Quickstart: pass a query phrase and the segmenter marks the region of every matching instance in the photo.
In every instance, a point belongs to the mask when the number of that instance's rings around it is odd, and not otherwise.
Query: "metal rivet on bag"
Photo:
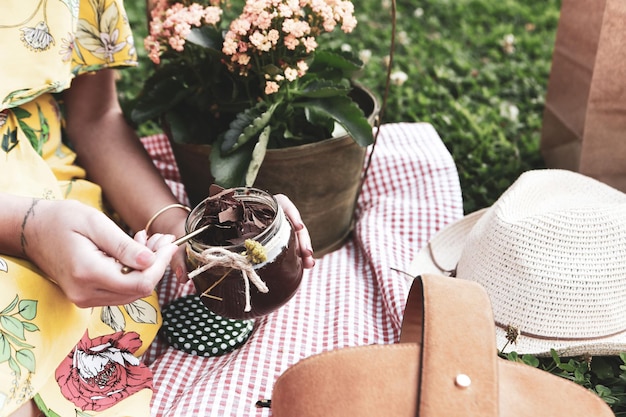
[[[455,379],[455,385],[459,387],[460,388],[468,388],[471,384],[471,380],[469,376],[465,374],[458,374]]]

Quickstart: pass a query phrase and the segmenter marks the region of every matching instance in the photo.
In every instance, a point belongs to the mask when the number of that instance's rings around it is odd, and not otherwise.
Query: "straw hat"
[[[437,233],[412,262],[409,272],[414,276],[428,272],[444,274],[475,281],[483,285],[490,297],[496,324],[497,347],[504,352],[514,351],[542,356],[554,349],[562,356],[593,355],[613,355],[626,350],[626,194],[588,177],[571,171],[546,169],[526,172],[490,207],[468,215]]]

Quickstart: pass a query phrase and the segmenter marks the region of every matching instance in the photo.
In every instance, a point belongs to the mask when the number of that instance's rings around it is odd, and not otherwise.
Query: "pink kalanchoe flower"
[[[282,18],[290,18],[294,15],[294,11],[298,10],[297,9],[295,10],[288,4],[289,2],[285,3],[283,3],[278,5],[278,16]]]
[[[189,23],[185,22],[177,22],[174,26],[174,30],[175,36],[184,40],[188,36],[191,31],[191,26]]]
[[[152,62],[158,65],[160,62],[160,53],[161,55],[160,47],[160,43],[151,36],[147,36],[144,41],[144,46],[147,52],[149,57]]]
[[[304,61],[300,61],[296,64],[297,66],[299,78],[305,75],[309,68],[308,64]]]
[[[257,27],[262,30],[266,30],[270,28],[273,22],[273,18],[276,17],[266,11],[262,11],[262,12],[255,16],[252,20],[252,25]]]
[[[302,38],[302,43],[304,46],[307,53],[311,53],[312,52],[317,48],[318,44],[315,38],[313,37],[307,37],[303,39]]]
[[[222,52],[227,55],[234,55],[237,51],[238,42],[237,40],[231,32],[229,32],[226,39],[224,40],[222,48]]]
[[[244,53],[246,53],[249,49],[249,44],[245,42],[239,40],[238,47],[239,52]]]
[[[179,36],[174,36],[169,39],[169,44],[172,48],[173,49],[180,52],[184,50],[184,45],[185,41],[184,38],[178,37]]]
[[[234,33],[236,35],[243,36],[247,34],[251,27],[251,22],[245,19],[239,18],[234,20],[233,21],[230,26],[230,32]]]
[[[317,36],[324,32],[330,32],[339,26],[346,32],[351,32],[357,22],[354,16],[354,5],[348,0],[246,0],[241,14],[229,24],[222,46],[222,52],[230,58],[224,62],[229,70],[246,76],[252,72],[260,74],[267,64],[287,70],[285,80],[281,81],[271,79],[280,87],[281,82],[290,82],[307,72],[304,62],[318,47]],[[150,34],[145,43],[150,59],[157,64],[165,50],[184,51],[186,38],[194,27],[205,25],[217,25],[223,17],[221,6],[225,1],[211,0],[210,5],[205,7],[191,1],[161,0],[151,0],[152,7],[151,14]],[[273,84],[264,88],[275,93]],[[293,62],[300,62],[297,66],[293,67]]]
[[[242,66],[246,66],[249,64],[250,60],[250,56],[246,54],[238,54],[233,57],[233,62],[235,62]]]
[[[310,33],[311,30],[309,24],[306,22],[293,19],[285,19],[282,25],[282,29],[284,33],[290,34],[298,38],[301,38]]]
[[[280,33],[279,31],[275,29],[271,29],[267,34],[267,37],[270,42],[274,45],[276,45],[278,42],[280,38]]]
[[[264,90],[266,95],[270,95],[275,93],[278,92],[280,87],[279,84],[273,81],[267,81],[265,85],[265,90]]]
[[[350,33],[356,27],[357,21],[354,15],[354,6],[352,2],[348,1],[340,1],[335,10],[336,13],[339,18],[338,20],[342,22],[341,29],[346,33]]]
[[[250,36],[250,40],[251,44],[255,46],[256,49],[260,51],[267,52],[272,49],[272,42],[265,35],[260,32],[256,31]]]
[[[200,4],[194,3],[187,8],[186,13],[186,22],[191,25],[196,26],[200,26],[204,15],[204,8]]]
[[[291,81],[295,81],[298,77],[298,70],[294,68],[289,67],[284,70],[285,76],[286,79],[291,82]]]
[[[208,7],[204,9],[203,18],[204,18],[204,22],[210,25],[216,25],[221,19],[221,18],[223,11],[218,7]]]
[[[173,49],[180,52],[184,50],[185,39],[191,31],[192,27],[198,27],[202,26],[203,22],[209,24],[217,24],[221,18],[222,11],[219,7],[213,6],[204,7],[200,4],[194,3],[189,6],[185,6],[181,3],[176,3],[170,6],[166,0],[156,0],[152,2],[153,6],[150,13],[151,14],[150,31],[145,43],[150,59],[157,64],[160,62],[160,55],[168,46]]]
[[[290,34],[284,37],[284,44],[288,50],[295,50],[298,46],[300,44],[300,40],[295,37],[294,35]]]

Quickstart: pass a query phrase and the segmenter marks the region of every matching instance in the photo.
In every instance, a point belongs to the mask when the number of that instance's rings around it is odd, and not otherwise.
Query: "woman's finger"
[[[275,197],[277,201],[282,207],[284,212],[291,222],[297,235],[298,247],[299,253],[302,259],[304,268],[312,268],[315,264],[315,263],[310,235],[307,228],[303,222],[299,211],[293,202],[286,196],[282,194],[277,194]]]

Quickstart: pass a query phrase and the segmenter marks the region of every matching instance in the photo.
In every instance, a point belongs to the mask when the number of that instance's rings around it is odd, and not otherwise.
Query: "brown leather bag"
[[[274,387],[271,405],[273,417],[368,417],[378,416],[401,417],[418,416],[427,417],[560,416],[601,417],[614,415],[605,402],[593,393],[572,382],[539,369],[498,358],[496,349],[493,316],[487,294],[480,285],[474,282],[434,275],[426,275],[414,280],[406,306],[400,343],[388,345],[374,345],[338,349],[304,359],[281,374]]]

